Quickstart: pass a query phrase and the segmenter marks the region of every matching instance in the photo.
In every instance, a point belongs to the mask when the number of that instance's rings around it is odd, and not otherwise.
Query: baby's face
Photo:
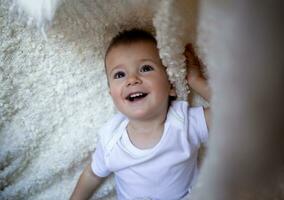
[[[114,46],[109,52],[106,57],[106,68],[109,84],[110,94],[118,110],[124,114],[130,119],[137,120],[148,120],[158,116],[167,112],[169,95],[175,95],[175,91],[172,89],[164,67],[159,56],[158,50],[153,42],[137,42],[136,43]]]

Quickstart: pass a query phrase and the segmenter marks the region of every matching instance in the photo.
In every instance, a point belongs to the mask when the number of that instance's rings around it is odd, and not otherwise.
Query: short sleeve
[[[98,142],[98,143],[97,147],[95,151],[92,155],[92,159],[91,166],[92,170],[96,175],[100,177],[104,177],[108,176],[111,172],[112,171],[109,171],[106,165],[105,160],[103,149],[101,142]]]
[[[205,118],[204,111],[203,107],[192,107],[188,109],[189,131],[189,133],[191,140],[196,146],[200,146],[201,143],[206,143],[208,139],[208,131]]]

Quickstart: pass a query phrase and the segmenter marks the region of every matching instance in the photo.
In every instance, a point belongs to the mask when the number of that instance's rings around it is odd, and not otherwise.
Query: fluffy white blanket
[[[192,42],[208,69],[208,75],[214,93],[211,105],[213,112],[213,124],[208,152],[192,199],[259,199],[284,198],[283,145],[283,128],[282,115],[280,107],[283,102],[283,58],[279,44],[283,42],[280,15],[283,4],[280,0],[270,4],[255,1],[245,2],[222,1],[168,0],[158,1],[112,0],[108,1],[98,0],[64,0],[15,0],[13,4],[6,0],[0,0],[0,123],[0,199],[68,199],[83,167],[89,161],[91,152],[95,149],[97,130],[115,111],[108,93],[103,64],[103,53],[109,40],[119,31],[126,28],[139,27],[156,32],[161,57],[168,70],[171,81],[176,85],[180,98],[186,98],[187,90],[184,78],[185,74],[183,48],[188,41]],[[113,182],[110,178],[92,198],[114,199]],[[36,25],[39,29],[31,29],[29,24]],[[273,10],[267,12],[267,6]]]

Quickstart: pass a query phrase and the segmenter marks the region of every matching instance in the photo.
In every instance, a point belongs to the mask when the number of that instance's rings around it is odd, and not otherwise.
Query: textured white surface
[[[1,5],[1,110],[1,137],[0,141],[1,153],[1,188],[6,187],[1,195],[9,199],[66,199],[75,183],[82,168],[82,163],[88,158],[90,153],[95,148],[97,128],[114,112],[107,90],[102,61],[94,50],[97,44],[89,39],[79,40],[80,35],[74,34],[67,37],[54,31],[48,32],[48,42],[37,30],[31,30],[16,21],[9,21],[8,4],[2,0]],[[64,27],[70,32],[76,28],[70,23]],[[63,21],[54,26],[62,27]]]
[[[97,129],[115,112],[108,94],[103,65],[103,53],[107,43],[119,30],[138,26],[150,30],[155,30],[164,64],[168,65],[171,79],[177,86],[180,96],[187,95],[184,89],[183,74],[182,45],[189,41],[194,43],[209,71],[211,85],[214,93],[212,101],[213,117],[212,138],[209,143],[209,149],[193,199],[206,200],[240,199],[244,200],[265,199],[284,199],[284,182],[283,161],[283,115],[281,107],[283,103],[283,60],[281,43],[284,35],[281,25],[283,3],[279,0],[272,3],[265,3],[257,1],[235,1],[203,0],[198,13],[196,1],[169,0],[159,1],[111,0],[106,2],[102,0],[67,0],[60,4],[55,0],[49,1],[59,6],[51,25],[46,31],[47,42],[40,32],[24,25],[20,20],[27,21],[23,12],[18,19],[12,20],[14,16],[8,13],[10,4],[8,0],[0,0],[0,137],[0,199],[68,199],[73,188],[84,165],[90,158],[90,152],[95,149]],[[112,182],[110,179],[93,198],[114,199]],[[28,12],[39,20],[33,22],[43,31],[53,15],[51,10],[46,15]],[[49,0],[41,0],[32,2],[45,3]],[[25,2],[20,0],[14,2]]]
[[[67,199],[72,191],[84,164],[89,161],[91,152],[95,149],[97,129],[115,112],[108,92],[103,63],[104,51],[109,40],[121,30],[126,28],[139,27],[152,31],[156,30],[160,48],[166,51],[161,51],[164,63],[174,70],[171,77],[174,83],[180,85],[178,92],[183,98],[186,96],[185,83],[177,74],[186,75],[178,69],[184,68],[182,52],[187,39],[184,31],[176,32],[176,28],[185,26],[178,14],[179,8],[173,9],[174,1],[167,1],[151,3],[147,1],[108,1],[110,2],[85,0],[79,1],[66,1],[61,4],[53,0],[47,8],[48,1],[41,1],[28,3],[18,0],[12,8],[12,14],[8,12],[11,5],[7,0],[1,0],[1,66],[1,89],[0,93],[1,115],[1,125],[0,146],[1,172],[0,177],[2,190],[0,197],[7,199]],[[114,189],[111,179],[98,191],[97,196],[103,197]],[[51,24],[56,5],[60,5],[54,19]],[[177,16],[177,21],[172,24],[171,16]],[[40,29],[35,29],[29,26],[34,24]],[[19,10],[16,5],[20,5],[23,10]],[[152,24],[155,17],[155,28]],[[27,20],[29,24],[25,25]]]

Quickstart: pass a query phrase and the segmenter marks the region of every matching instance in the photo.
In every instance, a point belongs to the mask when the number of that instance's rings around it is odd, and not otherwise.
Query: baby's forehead
[[[106,56],[111,50],[115,49],[119,49],[119,47],[125,47],[129,48],[137,46],[143,44],[151,44],[151,45],[154,49],[158,49],[157,46],[158,45],[154,42],[149,40],[138,40],[136,41],[124,42],[120,42],[115,44],[111,46],[110,45],[107,51],[106,52]]]
[[[106,53],[105,58],[105,63],[111,56],[111,58],[118,57],[125,52],[127,54],[130,56],[134,54],[136,55],[134,56],[140,55],[144,56],[142,55],[153,57],[160,60],[159,51],[157,47],[156,43],[155,43],[151,41],[135,41],[137,42],[125,43],[121,43],[114,45],[110,48],[108,50]]]
[[[138,42],[134,42],[125,44],[121,44],[111,47],[113,48],[108,51],[108,53],[105,58],[105,67],[107,71],[113,68],[118,65],[123,66],[140,64],[145,63],[151,64],[151,63],[157,66],[165,68],[162,63],[156,44],[150,41],[140,41]]]

